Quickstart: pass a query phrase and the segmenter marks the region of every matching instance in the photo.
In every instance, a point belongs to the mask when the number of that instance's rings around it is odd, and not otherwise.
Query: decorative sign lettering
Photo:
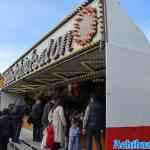
[[[42,69],[46,65],[50,65],[68,56],[77,52],[86,47],[86,45],[96,42],[100,41],[102,36],[99,28],[100,28],[98,17],[102,16],[102,11],[99,10],[99,0],[95,0],[91,2],[81,6],[80,9],[77,9],[76,14],[72,16],[70,20],[70,18],[59,28],[53,32],[47,37],[44,39],[25,55],[24,57],[17,61],[18,62],[5,71],[3,75],[5,79],[5,86],[9,85],[11,82],[16,81],[38,70]]]
[[[12,68],[10,68],[5,76],[7,76],[7,81],[11,82],[18,79],[23,76],[41,67],[46,64],[56,60],[63,55],[65,55],[65,53],[73,51],[72,50],[72,40],[73,38],[72,31],[70,31],[63,36],[57,37],[59,38],[55,40],[53,39],[50,40],[49,47],[43,50],[41,54],[37,54],[37,49],[35,49],[32,51],[31,58],[26,57],[23,59],[22,59],[20,63],[14,64],[16,65]]]

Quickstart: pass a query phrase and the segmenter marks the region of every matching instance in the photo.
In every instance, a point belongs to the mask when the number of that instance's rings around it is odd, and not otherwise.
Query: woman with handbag
[[[62,100],[61,99],[57,99],[56,102],[56,103],[53,108],[50,112],[48,118],[49,122],[51,122],[54,130],[54,136],[55,150],[59,149],[60,148],[65,146],[65,139],[66,125],[66,121],[65,117],[63,104],[64,104]]]

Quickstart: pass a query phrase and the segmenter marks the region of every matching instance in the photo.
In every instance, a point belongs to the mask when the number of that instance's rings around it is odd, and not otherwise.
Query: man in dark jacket
[[[0,118],[0,150],[7,150],[7,145],[9,141],[9,138],[12,138],[14,135],[15,128],[11,117],[9,113],[9,109],[4,109],[2,113],[2,116]]]
[[[102,146],[100,142],[101,136],[102,129],[103,131],[105,127],[105,99],[104,92],[102,90],[104,89],[102,89],[98,91],[100,93],[95,92],[95,93],[91,95],[90,100],[90,102],[88,106],[87,107],[86,112],[84,117],[83,128],[86,135],[87,146],[87,150],[92,150],[92,138],[94,135],[96,142],[97,150],[102,150]]]
[[[43,106],[41,100],[39,96],[35,96],[37,97],[34,97],[35,101],[35,103],[32,108],[31,116],[33,124],[33,141],[40,142],[41,142],[42,138],[42,125],[41,120],[43,112]]]
[[[13,107],[11,111],[14,123],[15,123],[15,128],[16,132],[14,136],[13,141],[17,143],[20,143],[19,139],[21,131],[23,118],[25,114],[26,109],[27,107],[23,99],[18,99],[18,100],[14,106]]]

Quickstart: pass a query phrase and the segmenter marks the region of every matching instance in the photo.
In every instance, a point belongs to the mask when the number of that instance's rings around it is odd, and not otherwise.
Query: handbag
[[[45,148],[54,148],[54,132],[53,125],[50,123],[46,129],[46,141]]]

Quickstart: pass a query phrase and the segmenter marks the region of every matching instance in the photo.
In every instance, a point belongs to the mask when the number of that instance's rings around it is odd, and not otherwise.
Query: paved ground
[[[40,147],[41,147],[41,143],[37,142],[33,142],[32,135],[32,131],[31,131],[27,129],[25,129],[23,128],[21,132],[21,134],[20,139],[24,141],[26,141],[24,142],[31,146],[37,149],[37,150],[41,150]]]
[[[21,142],[20,144],[13,143],[11,140],[10,143],[8,145],[8,150],[42,150],[40,149],[41,143],[33,142],[32,139],[32,131],[26,129],[22,129],[20,138]]]
[[[21,142],[21,144],[18,144],[11,142],[10,143],[8,146],[8,150],[41,150],[40,146],[41,148],[41,143],[35,142],[33,142],[32,137],[32,131],[31,131],[27,129],[22,128],[24,129],[21,130],[21,134],[20,139],[25,142]],[[48,150],[50,149],[45,149]],[[63,150],[62,148],[61,150]],[[82,150],[84,150],[83,148]]]

